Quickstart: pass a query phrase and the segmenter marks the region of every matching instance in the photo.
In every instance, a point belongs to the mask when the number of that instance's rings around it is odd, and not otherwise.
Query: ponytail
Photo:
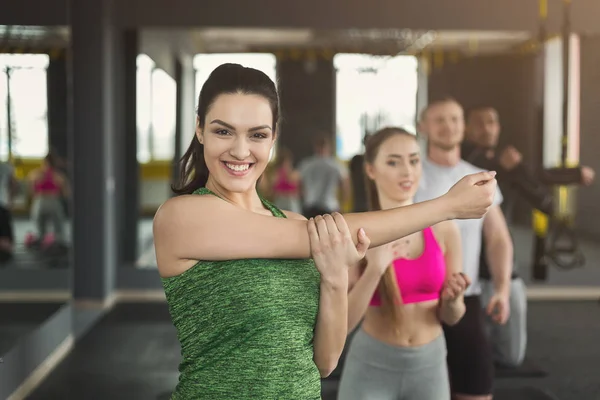
[[[190,194],[199,189],[206,186],[209,175],[209,171],[204,158],[204,147],[199,141],[195,134],[186,152],[176,166],[179,170],[179,177],[177,182],[171,188],[176,195]]]
[[[401,298],[394,268],[390,264],[381,278],[377,289],[381,299],[382,311],[394,321],[394,327],[399,325],[401,318]],[[367,193],[370,211],[376,211],[381,210],[377,188],[374,181],[372,180],[365,174]],[[366,263],[362,264],[366,267]]]
[[[396,327],[400,323],[403,311],[400,289],[399,289],[394,268],[390,264],[381,278],[378,287],[378,293],[381,299],[382,309],[385,315],[390,316]],[[388,127],[380,130],[366,138],[365,143],[365,165],[373,163],[382,144],[390,137],[397,134],[414,136],[402,128]],[[377,189],[375,182],[365,174],[365,185],[370,211],[382,210]],[[362,268],[366,267],[366,261],[360,264]]]

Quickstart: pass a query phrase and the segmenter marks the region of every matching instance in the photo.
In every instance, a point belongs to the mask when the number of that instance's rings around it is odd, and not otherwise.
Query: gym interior
[[[178,382],[180,351],[156,265],[152,236],[152,219],[159,206],[173,195],[170,184],[177,178],[176,164],[194,137],[198,92],[214,68],[229,61],[258,69],[277,81],[283,118],[272,160],[277,160],[277,149],[288,148],[296,162],[312,155],[314,140],[325,135],[334,145],[335,158],[344,166],[364,150],[364,135],[391,124],[417,133],[419,116],[431,99],[452,95],[466,110],[484,104],[496,108],[501,120],[500,146],[514,146],[531,169],[574,169],[583,166],[599,171],[600,84],[600,3],[590,0],[560,0],[483,2],[478,0],[377,2],[329,0],[296,2],[223,0],[217,2],[142,0],[23,0],[0,5],[0,160],[14,170],[14,197],[11,207],[14,242],[13,256],[0,262],[0,399],[167,399]],[[494,400],[529,399],[591,400],[600,398],[600,318],[600,247],[600,183],[585,186],[561,181],[547,184],[557,201],[549,216],[541,213],[524,197],[515,195],[509,225],[520,275],[527,286],[527,352],[519,368],[496,370]],[[45,164],[51,153],[69,189],[62,200],[61,245],[53,234],[40,233],[34,214],[36,200],[28,179]],[[322,382],[322,399],[335,399],[343,356],[337,369]],[[342,202],[342,211],[351,212],[356,207],[351,200]]]

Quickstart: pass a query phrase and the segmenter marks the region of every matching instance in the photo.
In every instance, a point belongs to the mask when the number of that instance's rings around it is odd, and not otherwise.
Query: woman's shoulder
[[[210,196],[194,194],[185,194],[170,198],[160,205],[157,210],[154,217],[155,225],[161,223],[161,221],[172,221],[184,218],[196,218],[203,214],[208,213],[228,203],[221,201],[215,196]]]
[[[458,235],[459,231],[458,226],[454,220],[446,220],[432,226],[431,229],[435,237],[438,242],[444,242],[453,235]]]
[[[290,211],[282,210],[281,210],[284,215],[289,219],[299,220],[303,220],[304,221],[308,219],[301,214]]]

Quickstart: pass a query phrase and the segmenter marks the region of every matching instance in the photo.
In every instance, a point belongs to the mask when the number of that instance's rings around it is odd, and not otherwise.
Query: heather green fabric
[[[321,398],[320,374],[313,360],[313,336],[318,310],[320,277],[312,260],[245,259],[224,261],[201,261],[181,275],[162,279],[171,315],[181,346],[182,357],[179,382],[172,396],[172,400],[208,399],[213,400],[252,399],[316,400]],[[285,218],[285,214],[263,198],[263,203],[275,217]],[[215,194],[203,187],[194,193],[200,195]]]

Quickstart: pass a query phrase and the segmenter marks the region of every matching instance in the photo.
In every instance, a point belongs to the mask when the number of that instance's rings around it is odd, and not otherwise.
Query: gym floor
[[[166,400],[177,382],[180,350],[174,329],[170,322],[167,306],[163,303],[130,304],[121,303],[105,316],[85,335],[78,341],[74,349],[28,399],[33,400],[78,400],[82,399],[91,400]],[[600,318],[596,318],[600,311],[600,305],[596,302],[534,301],[529,303],[529,335],[528,360],[548,374],[543,378],[500,378],[496,380],[497,392],[496,400],[544,399],[577,400],[589,400],[600,399],[600,385],[599,375],[600,346],[596,346],[600,333]],[[337,381],[328,379],[323,386],[324,400],[334,400]]]
[[[14,343],[44,322],[48,318],[60,309],[63,303],[29,302],[31,303],[20,303],[16,304],[8,303],[0,303],[0,355],[4,354],[13,347]]]

